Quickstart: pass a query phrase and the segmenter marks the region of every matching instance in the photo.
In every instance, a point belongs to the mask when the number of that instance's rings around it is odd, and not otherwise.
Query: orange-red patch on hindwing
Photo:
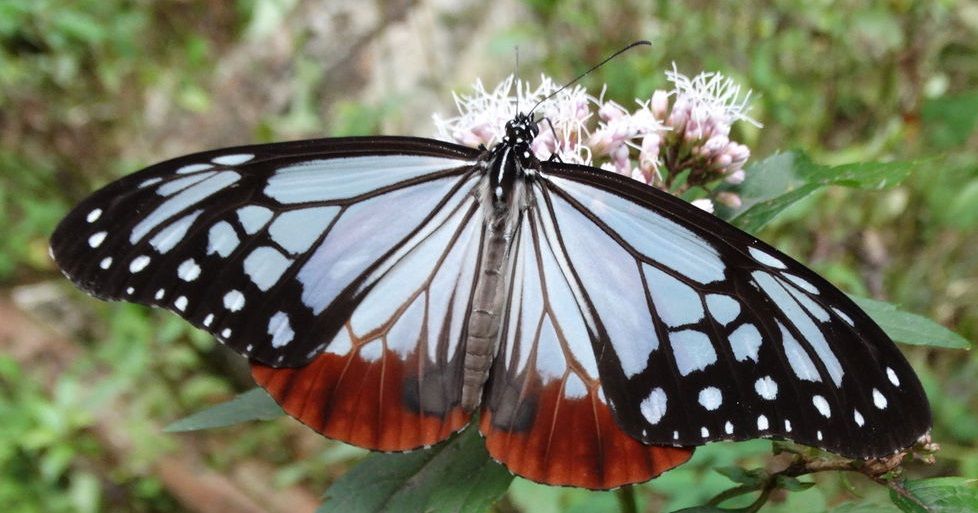
[[[325,436],[368,449],[383,451],[405,451],[435,444],[461,429],[469,422],[470,416],[456,405],[440,413],[422,412],[409,398],[412,390],[425,389],[425,385],[417,376],[415,359],[399,357],[394,351],[386,350],[375,360],[364,359],[357,350],[344,354],[322,353],[305,366],[294,368],[274,368],[255,362],[251,362],[252,376],[283,408],[287,413]]]
[[[617,424],[610,409],[593,387],[581,397],[567,397],[559,379],[535,390],[523,390],[501,399],[507,401],[506,412],[494,410],[491,403],[483,406],[480,425],[490,455],[516,474],[540,483],[581,487],[593,489],[608,489],[648,480],[687,461],[692,456],[693,448],[645,445],[623,431]]]

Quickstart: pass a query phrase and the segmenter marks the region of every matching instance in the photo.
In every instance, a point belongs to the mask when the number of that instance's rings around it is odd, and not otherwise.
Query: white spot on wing
[[[361,347],[359,353],[360,358],[368,362],[375,362],[379,360],[383,354],[383,347],[380,340],[375,340]]]
[[[197,210],[166,226],[150,239],[150,243],[159,253],[164,254],[168,252],[183,240],[189,228],[202,212],[202,210]]]
[[[834,313],[844,320],[848,324],[851,326],[854,326],[854,322],[851,317],[841,310],[837,308],[833,307],[832,309]]]
[[[231,155],[226,155],[215,158],[211,160],[216,164],[228,166],[235,166],[250,161],[256,156],[252,154],[233,154]]]
[[[185,296],[180,296],[174,301],[174,305],[179,311],[184,311],[188,305],[188,298]]]
[[[882,410],[886,408],[888,403],[887,399],[885,397],[878,389],[874,388],[872,391],[873,400],[874,404],[878,409]]]
[[[247,234],[251,235],[256,233],[264,227],[272,217],[272,211],[264,207],[254,205],[250,205],[238,209],[236,212],[242,227]]]
[[[226,328],[221,331],[221,336],[225,339],[229,338],[232,334],[232,330],[230,328]]]
[[[758,262],[767,266],[779,269],[786,269],[787,267],[781,260],[760,249],[753,247],[749,247],[748,250],[749,254]]]
[[[587,389],[583,381],[579,378],[577,374],[571,373],[565,382],[563,394],[567,399],[579,399],[587,396]]]
[[[159,288],[154,295],[154,299],[158,300],[156,301],[162,300],[165,296],[165,289],[163,288]]]
[[[795,275],[786,273],[782,273],[782,275],[795,285],[809,293],[814,295],[818,295],[819,291],[814,285],[800,277]]]
[[[307,251],[318,238],[340,211],[340,207],[336,206],[310,208],[288,211],[278,215],[269,227],[268,232],[272,239],[290,253],[297,254]]]
[[[760,397],[767,400],[773,400],[777,398],[778,392],[778,384],[769,376],[765,376],[755,381],[755,390]]]
[[[702,370],[717,361],[717,356],[708,336],[704,333],[693,330],[684,330],[670,334],[669,340],[677,367],[680,373],[685,376],[696,370]]]
[[[820,382],[821,378],[816,367],[810,357],[787,329],[779,322],[777,322],[782,333],[784,350],[788,359],[789,365],[799,379],[815,382]]]
[[[236,312],[242,309],[245,304],[245,295],[238,290],[232,290],[223,295],[223,304],[225,308],[232,312]]]
[[[732,423],[728,420],[725,424],[724,429],[725,429],[725,433],[729,435],[732,435],[734,431],[734,427]]]
[[[208,244],[207,253],[208,255],[216,253],[225,258],[231,254],[236,248],[240,241],[233,227],[227,221],[220,221],[211,227],[208,233]]]
[[[722,404],[723,400],[721,391],[718,388],[710,386],[703,389],[699,392],[698,401],[706,410],[712,411],[718,409]]]
[[[757,421],[757,428],[760,432],[769,429],[769,422],[766,416],[762,414],[758,416]]]
[[[161,196],[170,196],[190,186],[200,182],[216,174],[216,172],[213,171],[209,172],[196,174],[170,181],[160,186],[156,191],[157,194]]]
[[[86,221],[89,223],[93,223],[100,217],[102,213],[102,209],[96,208],[90,211],[86,217]]]
[[[211,325],[214,319],[214,315],[213,314],[209,314],[204,318],[203,323],[203,325],[206,327],[212,326]]]
[[[180,168],[175,172],[178,174],[185,174],[212,169],[214,167],[210,164],[204,163],[197,163],[184,166]],[[156,178],[152,179],[157,182],[161,180],[160,178]]]
[[[813,404],[822,416],[829,418],[831,417],[831,410],[830,406],[828,402],[823,396],[819,395],[814,395],[812,399]]]
[[[758,362],[758,353],[762,340],[761,334],[753,324],[742,324],[730,334],[728,340],[736,360],[742,362],[749,358],[755,362]]]
[[[792,427],[791,423],[789,419],[785,419],[784,423],[785,427],[785,432],[791,433],[790,432],[792,431]]]
[[[726,325],[733,321],[740,313],[741,308],[740,302],[728,295],[716,294],[708,294],[706,297],[707,306],[711,316],[719,323]]]
[[[823,435],[820,429],[816,432],[817,440],[822,441],[823,439]]]
[[[692,288],[679,280],[664,272],[645,263],[642,268],[648,280],[649,290],[657,311],[664,322],[672,327],[695,323],[703,319],[704,313],[700,295]]]
[[[112,257],[106,257],[101,260],[99,265],[101,269],[106,270],[111,266],[112,262]]]
[[[886,368],[886,373],[890,382],[895,386],[900,386],[900,381],[898,377],[893,369],[889,367]]]
[[[88,243],[92,248],[96,248],[100,246],[107,236],[107,232],[103,231],[94,234],[89,237]]]
[[[701,427],[701,437],[704,438],[710,437],[709,436],[709,430],[704,426],[705,427]]]
[[[127,294],[132,295],[135,291],[133,287],[127,287],[126,292]]]
[[[853,413],[854,420],[859,427],[862,427],[865,423],[865,421],[862,415],[858,410],[854,410]]]
[[[274,314],[270,319],[267,333],[272,336],[271,343],[273,347],[278,348],[283,347],[293,340],[295,334],[290,324],[289,317],[285,312],[279,311]]]
[[[243,264],[245,272],[256,286],[262,291],[266,291],[276,284],[282,275],[292,262],[277,250],[271,247],[263,246],[255,249],[245,258]]]
[[[149,256],[144,255],[140,255],[133,259],[130,264],[129,269],[131,273],[136,273],[141,271],[145,269],[149,264],[151,260]]]
[[[650,424],[655,425],[662,419],[666,412],[667,406],[667,397],[664,391],[660,386],[651,391],[649,395],[640,403],[640,410]]]
[[[182,262],[178,268],[177,273],[179,278],[188,282],[194,281],[201,273],[201,267],[191,258]]]

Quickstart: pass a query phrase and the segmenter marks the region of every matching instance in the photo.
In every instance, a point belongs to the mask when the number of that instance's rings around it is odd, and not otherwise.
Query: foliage
[[[734,128],[756,156],[742,190],[744,209],[722,213],[812,267],[856,297],[895,338],[924,345],[902,346],[924,383],[934,408],[934,438],[945,446],[934,466],[907,465],[907,491],[937,512],[975,508],[974,476],[978,476],[978,355],[950,348],[978,338],[978,133],[978,29],[972,5],[962,0],[935,2],[724,2],[715,7],[701,2],[533,0],[526,3],[517,23],[490,35],[477,57],[490,71],[510,72],[514,43],[538,57],[519,66],[569,78],[625,42],[643,37],[654,41],[651,51],[625,57],[584,80],[610,84],[606,96],[625,102],[666,85],[661,72],[674,61],[681,71],[720,70],[755,90],[752,115],[766,126]],[[72,332],[87,353],[53,383],[42,382],[8,356],[0,357],[0,501],[12,511],[180,511],[148,464],[161,453],[199,441],[215,468],[229,468],[240,459],[259,457],[278,466],[272,481],[328,491],[328,504],[347,506],[356,494],[376,493],[377,503],[409,505],[405,485],[427,490],[414,506],[481,511],[504,491],[509,477],[482,455],[473,430],[433,450],[403,455],[371,455],[345,475],[357,452],[329,442],[304,443],[301,429],[285,421],[202,434],[160,434],[158,424],[245,390],[251,384],[213,341],[173,318],[132,306],[96,305],[64,286],[61,301],[85,321]],[[281,32],[314,1],[142,2],[127,0],[0,0],[0,223],[0,282],[6,289],[47,280],[62,283],[46,255],[46,240],[62,213],[96,186],[165,155],[191,151],[201,128],[173,144],[193,116],[215,117],[224,91],[212,89],[218,64],[260,36]],[[409,93],[363,101],[358,83],[336,81],[308,51],[309,32],[292,33],[296,65],[282,67],[293,101],[243,129],[259,140],[286,134],[311,136],[374,132],[401,113]],[[633,490],[641,510],[717,511],[706,503],[733,487],[763,484],[771,457],[770,441],[706,445],[687,464]],[[763,512],[918,512],[920,505],[856,474],[824,473],[774,485]],[[617,511],[622,495],[546,487],[515,478],[495,508],[500,511]],[[108,405],[120,402],[137,443],[131,461],[114,463],[92,427]],[[236,403],[247,409],[222,420],[212,412],[196,418],[216,424],[277,415],[261,393],[248,393]],[[444,487],[443,475],[477,470],[484,480]],[[757,498],[756,490],[715,507],[745,508]],[[448,96],[439,96],[441,113],[451,108]],[[476,455],[452,460],[453,450]],[[390,480],[371,482],[382,470]]]

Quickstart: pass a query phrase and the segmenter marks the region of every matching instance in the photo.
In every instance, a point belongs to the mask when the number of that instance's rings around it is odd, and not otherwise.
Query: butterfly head
[[[531,114],[518,113],[512,120],[508,121],[505,128],[506,134],[503,140],[506,144],[516,147],[527,146],[535,139],[539,132],[538,124],[533,118]]]

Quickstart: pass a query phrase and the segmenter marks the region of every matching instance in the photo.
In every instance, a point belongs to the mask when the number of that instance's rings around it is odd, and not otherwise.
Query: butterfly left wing
[[[307,362],[340,329],[344,315],[359,302],[378,266],[408,249],[412,236],[437,219],[461,188],[473,186],[475,150],[424,139],[375,137],[328,139],[238,147],[195,154],[160,163],[110,184],[83,201],[61,221],[51,239],[51,254],[66,275],[81,288],[99,298],[134,302],[167,308],[214,335],[237,352],[270,365],[293,366]]]
[[[435,443],[467,424],[469,415],[458,406],[463,352],[458,350],[477,263],[482,224],[476,192],[480,175],[472,166],[479,151],[421,138],[373,137],[319,140],[251,146],[200,153],[161,163],[111,184],[84,201],[62,221],[51,240],[52,255],[71,280],[95,296],[169,308],[253,361],[255,377],[290,414],[326,435],[372,449],[405,450]]]
[[[592,346],[603,391],[619,425],[632,436],[648,444],[698,445],[712,440],[781,437],[853,457],[879,457],[907,447],[930,428],[930,413],[925,395],[911,367],[883,331],[844,294],[810,270],[757,239],[676,198],[632,180],[585,166],[544,163],[533,187],[533,206],[540,218],[538,231],[549,243],[561,273],[571,290],[584,328],[574,330]]]
[[[296,368],[277,368],[253,362],[252,371],[255,380],[279,402],[286,412],[324,435],[373,450],[400,451],[433,445],[466,426],[471,415],[461,407],[465,325],[474,291],[483,234],[482,212],[476,196],[470,190],[451,203],[443,220],[431,223],[433,229],[422,232],[418,242],[386,269],[346,321],[341,330],[309,364]]]

